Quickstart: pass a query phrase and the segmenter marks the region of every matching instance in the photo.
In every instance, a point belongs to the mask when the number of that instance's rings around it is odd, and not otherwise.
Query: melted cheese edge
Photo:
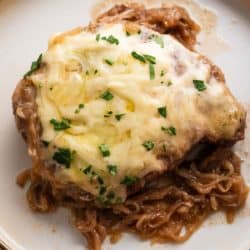
[[[126,187],[121,183],[125,176],[134,176],[141,178],[153,171],[163,171],[167,164],[159,155],[165,155],[167,159],[180,156],[205,134],[212,138],[229,138],[233,136],[239,125],[240,119],[244,117],[244,112],[241,107],[230,94],[224,85],[211,77],[210,66],[203,62],[199,55],[188,50],[171,36],[167,35],[161,35],[142,27],[140,34],[127,36],[122,24],[104,25],[94,33],[82,31],[77,34],[66,36],[47,50],[43,55],[44,68],[30,77],[37,88],[37,97],[38,113],[43,129],[42,140],[49,141],[49,146],[46,150],[47,157],[51,159],[57,148],[66,148],[76,152],[70,168],[58,167],[56,175],[61,181],[75,183],[95,196],[99,195],[100,185],[90,180],[89,176],[82,171],[87,165],[92,165],[92,170],[103,178],[107,192],[114,191],[117,197],[126,198]],[[155,78],[150,81],[149,64],[140,62],[131,56],[132,51],[142,54],[152,55],[156,58],[155,71]],[[55,131],[50,121],[53,118],[60,121],[64,118],[70,120],[70,128],[62,131]],[[96,40],[97,33],[102,37],[112,35],[119,40],[119,45],[111,44],[104,40]],[[203,80],[206,85],[206,90],[201,92],[196,89],[193,83],[194,79]],[[110,151],[110,157],[103,157],[98,147],[101,144],[106,144]],[[148,37],[153,34],[159,35],[163,39],[164,48]],[[108,89],[114,96],[113,100],[107,101],[99,96]],[[162,130],[161,126],[168,127],[173,126],[176,130],[176,135],[172,136]],[[117,165],[117,175],[111,176],[107,168],[108,164]],[[167,118],[162,117],[158,111],[158,107],[167,107]],[[154,148],[148,151],[142,144],[146,141],[154,142]],[[124,114],[120,121],[115,120],[115,114]],[[81,102],[84,106],[79,113],[75,112]],[[114,113],[109,117],[103,117],[110,111]],[[113,65],[105,63],[106,59],[111,60]]]

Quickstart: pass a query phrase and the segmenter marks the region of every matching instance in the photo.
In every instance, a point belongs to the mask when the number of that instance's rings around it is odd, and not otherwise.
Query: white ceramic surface
[[[28,68],[32,60],[36,58],[38,54],[46,49],[48,39],[54,32],[63,31],[81,25],[87,24],[90,18],[89,12],[95,0],[0,0],[0,141],[0,239],[6,243],[13,250],[25,249],[30,250],[84,250],[84,241],[80,235],[70,224],[69,217],[67,211],[61,210],[54,214],[44,215],[31,213],[26,202],[24,191],[15,185],[15,177],[20,170],[30,165],[24,144],[16,130],[11,107],[11,95],[17,82]],[[211,7],[217,11],[219,19],[218,32],[230,43],[231,49],[212,58],[224,71],[229,85],[233,93],[243,102],[250,104],[250,82],[249,78],[250,64],[250,0],[199,0],[204,4]],[[124,250],[131,249],[146,250],[150,249],[157,250],[201,250],[246,250],[250,249],[250,206],[249,204],[237,218],[233,225],[226,225],[220,215],[214,216],[197,232],[185,243],[181,245],[151,245],[147,242],[143,242],[132,236],[127,235],[116,245],[110,245],[108,241],[104,244],[103,250]],[[243,165],[243,171],[249,184],[250,182],[250,166],[248,158]]]

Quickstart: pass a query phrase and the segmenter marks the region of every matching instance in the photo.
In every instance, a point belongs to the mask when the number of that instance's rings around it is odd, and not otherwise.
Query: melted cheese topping
[[[32,75],[31,79],[37,87],[37,98],[38,112],[43,129],[42,139],[49,142],[49,146],[46,150],[48,156],[51,160],[58,148],[65,148],[74,153],[69,169],[64,166],[58,168],[56,175],[62,181],[75,183],[95,196],[108,194],[111,190],[115,192],[116,197],[125,197],[126,183],[123,178],[134,177],[140,178],[153,171],[163,171],[167,166],[168,162],[181,157],[189,150],[191,146],[205,136],[215,140],[222,138],[226,139],[232,137],[239,126],[240,120],[244,115],[244,111],[230,94],[223,83],[219,82],[211,76],[210,66],[202,61],[199,55],[188,50],[171,36],[158,34],[145,28],[141,28],[141,33],[128,36],[122,24],[103,26],[94,33],[83,31],[64,37],[49,47],[42,60],[45,66],[41,71]],[[151,66],[151,77],[149,62],[142,63],[131,55],[133,51],[141,55],[150,55],[154,57],[156,63]],[[68,129],[56,131],[51,123],[51,119],[70,121]],[[202,80],[207,88],[199,92],[192,80]],[[100,144],[105,144],[110,152],[109,156],[104,157],[99,148]],[[102,38],[111,36],[119,40],[119,44],[111,43]],[[112,94],[113,99],[107,100],[100,97],[107,91]],[[164,46],[152,39],[152,34],[161,37]],[[111,174],[107,165],[115,165],[116,172]],[[159,107],[166,107],[166,117],[159,112]],[[152,148],[146,148],[143,144],[149,141]],[[101,177],[101,181],[93,181],[96,175]],[[91,171],[83,171],[91,164]],[[84,104],[84,108],[79,108],[79,104]],[[124,114],[118,119],[118,114]],[[101,191],[101,187],[107,188]]]

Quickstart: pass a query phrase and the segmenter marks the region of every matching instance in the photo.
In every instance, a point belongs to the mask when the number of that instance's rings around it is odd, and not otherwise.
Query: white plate
[[[0,239],[6,243],[11,249],[17,250],[21,249],[34,250],[69,250],[82,250],[85,243],[81,236],[69,223],[69,217],[67,211],[61,210],[54,214],[47,215],[35,214],[29,210],[25,197],[24,191],[15,185],[15,177],[20,170],[30,166],[30,162],[27,156],[26,149],[22,140],[16,131],[11,106],[11,95],[16,84],[30,65],[31,61],[42,51],[47,48],[47,41],[51,34],[69,29],[82,24],[87,24],[90,19],[90,11],[93,0],[7,0],[0,0],[0,91],[1,95],[0,104],[0,155],[1,159],[0,176]],[[218,11],[219,23],[218,32],[230,43],[231,49],[212,58],[223,69],[232,92],[243,102],[250,103],[249,61],[250,57],[250,0],[203,0],[202,3]],[[250,246],[250,206],[248,205],[236,219],[233,225],[227,225],[220,216],[215,216],[192,236],[190,240],[181,245],[173,245],[169,244],[152,246],[147,242],[143,242],[132,236],[126,235],[117,245],[113,246],[105,242],[103,249],[114,249],[119,250],[132,249],[145,250],[149,249],[184,250],[196,250],[200,249],[207,250],[248,250]],[[243,170],[248,182],[250,181],[250,168],[248,159],[243,165]]]

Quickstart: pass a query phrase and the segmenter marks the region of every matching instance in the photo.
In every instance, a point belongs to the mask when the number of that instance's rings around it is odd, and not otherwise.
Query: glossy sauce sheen
[[[89,176],[82,171],[91,164],[91,169],[101,177],[108,192],[113,190],[116,196],[126,198],[126,186],[121,183],[126,176],[134,176],[140,178],[153,171],[162,171],[167,167],[168,161],[162,159],[163,154],[168,160],[172,157],[180,158],[190,149],[192,145],[205,136],[217,140],[221,138],[228,139],[234,135],[239,126],[240,119],[244,117],[244,111],[230,94],[224,84],[216,80],[210,73],[210,66],[201,60],[200,55],[190,51],[172,37],[168,35],[161,35],[142,27],[140,34],[127,35],[125,29],[122,24],[102,26],[95,34],[84,30],[77,34],[65,37],[50,47],[47,52],[43,54],[44,69],[32,75],[31,79],[37,87],[37,96],[38,112],[43,128],[42,139],[51,142],[46,150],[47,157],[51,159],[57,148],[66,148],[76,152],[69,168],[62,167],[57,170],[57,177],[63,181],[76,183],[85,190],[97,196],[100,191],[100,184],[91,181]],[[134,51],[141,55],[145,54],[155,56],[154,75],[150,80],[149,63],[142,63],[130,54]],[[70,120],[70,128],[62,131],[55,131],[50,121],[53,118],[60,121],[64,118]],[[198,91],[192,80],[203,80],[207,88],[203,91]],[[104,157],[98,148],[99,144],[106,144],[110,152],[110,156]],[[112,44],[101,38],[111,36],[118,38],[119,44]],[[116,165],[118,172],[114,175],[109,174],[107,164]],[[153,34],[160,36],[164,43],[164,47],[149,37]],[[175,127],[176,135],[163,131],[161,127]],[[114,96],[108,101],[100,97],[107,90]],[[142,144],[148,141],[152,142],[154,146],[151,150],[147,150]],[[157,109],[161,107],[166,107],[167,112],[166,117],[162,116]],[[76,112],[79,104],[84,104],[84,108]],[[119,121],[114,116],[118,114],[124,114]],[[100,40],[96,40],[96,34],[100,34]],[[107,58],[112,64],[107,63]]]

